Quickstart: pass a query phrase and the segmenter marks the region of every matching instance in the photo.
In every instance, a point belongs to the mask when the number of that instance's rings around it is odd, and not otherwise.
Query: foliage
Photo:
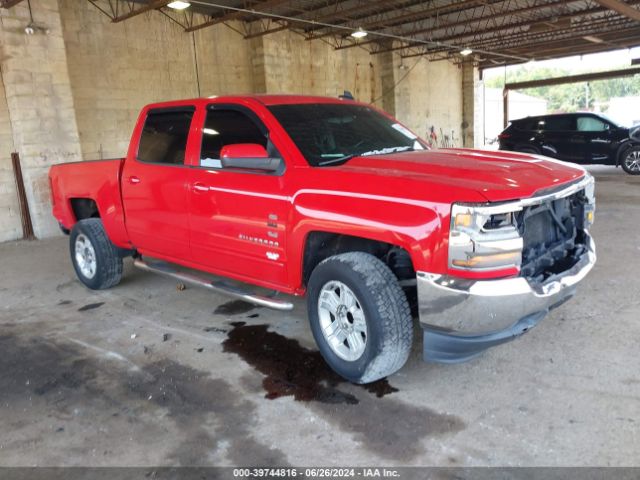
[[[592,110],[596,103],[606,105],[612,97],[640,96],[640,75],[587,82],[542,87],[522,90],[519,92],[532,96],[546,99],[548,103],[548,111],[553,112],[573,112],[583,110]],[[507,83],[544,79],[588,73],[587,71],[579,71],[557,68],[527,66],[515,70],[509,71],[506,76]],[[504,75],[488,79],[485,83],[488,88],[503,88],[505,81]]]

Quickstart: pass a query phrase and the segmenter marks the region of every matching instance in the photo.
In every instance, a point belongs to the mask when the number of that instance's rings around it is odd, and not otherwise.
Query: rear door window
[[[195,109],[194,107],[178,107],[180,108],[154,109],[149,111],[141,134],[137,157],[141,161],[151,163],[174,165],[184,165],[186,148],[192,119]]]
[[[569,116],[553,116],[544,118],[540,123],[541,127],[544,131],[552,132],[573,131],[577,130],[576,129],[576,122],[575,117]]]
[[[524,131],[534,131],[539,129],[538,125],[539,119],[537,118],[528,118],[526,119],[515,122],[516,129]]]

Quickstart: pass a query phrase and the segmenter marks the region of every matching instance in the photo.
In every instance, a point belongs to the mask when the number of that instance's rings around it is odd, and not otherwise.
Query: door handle
[[[199,182],[197,182],[192,185],[192,190],[196,193],[204,193],[209,191],[209,187]]]
[[[128,178],[130,184],[139,184],[140,182],[140,181],[139,177],[135,176],[130,176],[129,179]]]

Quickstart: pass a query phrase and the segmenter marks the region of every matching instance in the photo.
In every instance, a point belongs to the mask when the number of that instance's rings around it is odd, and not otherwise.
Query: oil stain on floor
[[[412,405],[387,395],[399,391],[388,383],[386,379],[365,386],[350,384],[327,367],[319,352],[307,349],[294,340],[268,330],[268,325],[247,325],[243,322],[234,322],[227,338],[223,343],[224,350],[238,355],[263,375],[262,386],[268,399],[291,396],[298,401],[308,402],[309,407],[321,414],[325,419],[340,429],[353,435],[366,448],[375,453],[394,460],[409,460],[423,452],[421,442],[425,437],[454,433],[465,428],[464,422],[457,417],[439,413],[425,407]]]
[[[106,423],[114,436],[120,418],[127,435],[133,425],[139,434],[154,437],[161,432],[173,431],[171,449],[165,459],[172,465],[205,465],[212,452],[221,452],[233,465],[287,465],[286,457],[280,450],[260,443],[252,437],[257,407],[225,380],[211,377],[209,372],[200,371],[173,361],[164,359],[144,365],[134,371],[114,368],[114,364],[88,355],[86,350],[65,341],[22,332],[18,334],[0,335],[0,422],[10,431],[27,431],[31,422],[38,419],[23,418],[25,407],[44,409],[55,424],[48,439],[39,437],[38,442],[47,441],[59,446],[54,437],[65,431],[64,423],[80,414],[96,422],[96,427],[88,426],[91,431]],[[99,444],[100,438],[89,437],[87,441]],[[29,448],[33,440],[26,438],[25,448]],[[4,324],[5,331],[12,330]]]
[[[263,385],[266,392],[265,397],[271,399],[290,395],[299,401],[315,401],[332,404],[342,403],[358,405],[359,401],[353,394],[341,391],[337,387],[346,381],[328,367],[319,352],[304,348],[297,341],[268,330],[268,325],[247,325],[243,322],[235,322],[231,324],[234,328],[228,333],[228,337],[223,343],[224,351],[236,353],[264,375]],[[380,397],[398,391],[384,379],[362,387]]]

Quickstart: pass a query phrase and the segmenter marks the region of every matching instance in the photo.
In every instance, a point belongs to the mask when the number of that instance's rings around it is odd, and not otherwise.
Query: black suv
[[[570,114],[557,114],[525,118],[511,121],[509,126],[498,136],[500,149],[519,152],[540,154],[566,161],[583,164],[600,164],[621,165],[626,172],[635,175],[640,173],[640,143],[630,138],[628,128],[621,127],[605,117],[591,113],[574,113]]]

